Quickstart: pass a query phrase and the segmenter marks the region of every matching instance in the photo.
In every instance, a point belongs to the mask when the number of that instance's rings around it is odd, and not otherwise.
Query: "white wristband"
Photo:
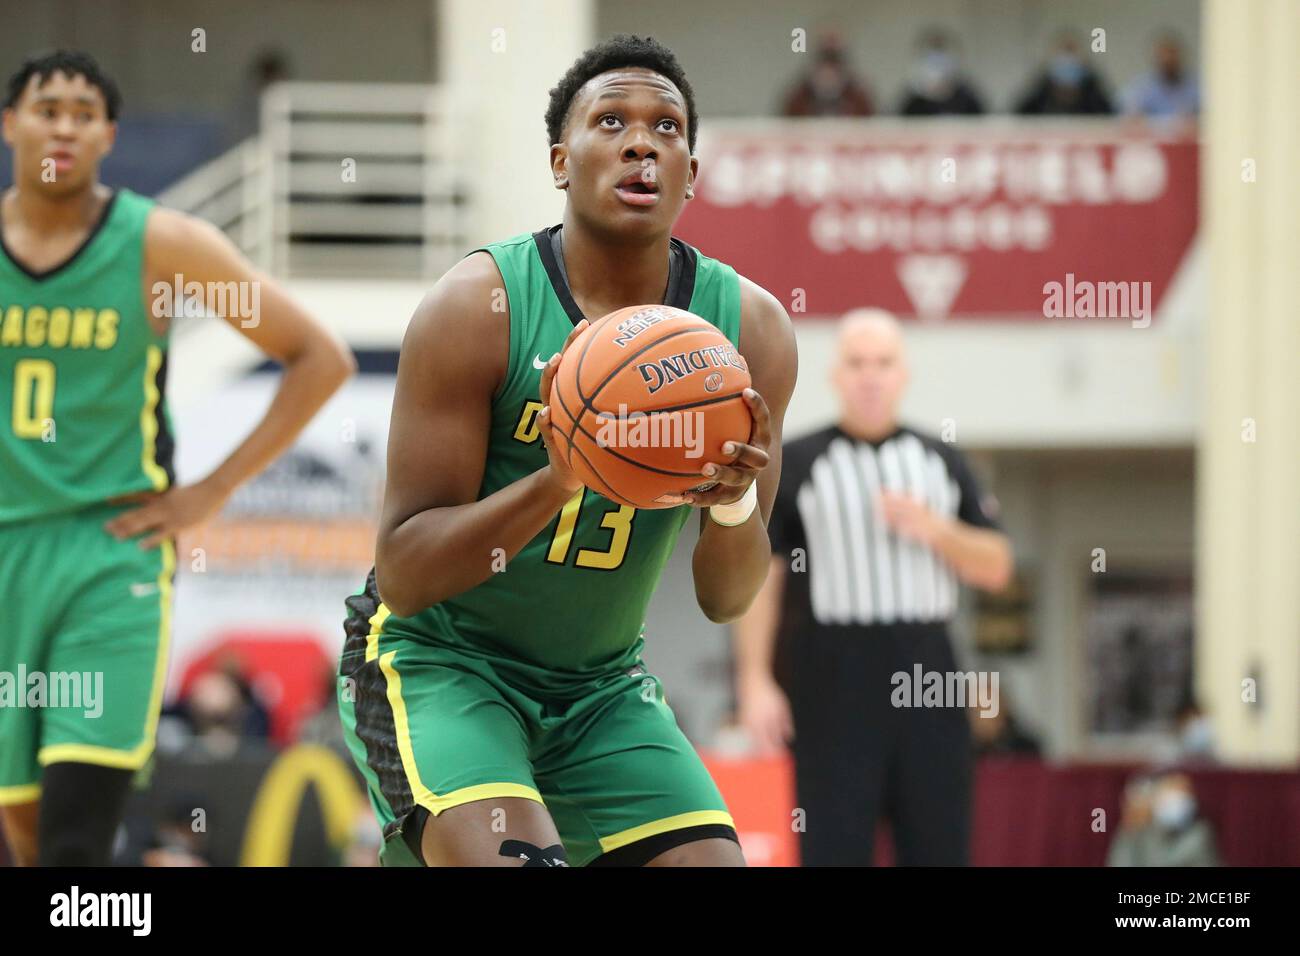
[[[758,504],[757,485],[756,481],[750,484],[742,498],[730,504],[710,506],[709,515],[712,520],[722,526],[732,527],[744,524],[752,514]]]

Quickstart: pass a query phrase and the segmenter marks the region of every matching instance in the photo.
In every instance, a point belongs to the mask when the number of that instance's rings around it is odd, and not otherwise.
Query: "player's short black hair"
[[[560,143],[572,102],[579,90],[592,78],[606,71],[628,67],[641,67],[658,73],[674,84],[682,94],[687,108],[687,133],[689,150],[694,154],[698,122],[693,91],[675,54],[651,36],[641,37],[629,34],[617,34],[592,47],[579,57],[549,93],[549,103],[545,116],[549,145]]]
[[[26,89],[32,77],[37,76],[38,85],[43,85],[56,71],[71,77],[82,76],[89,85],[98,88],[105,100],[108,121],[116,121],[122,105],[121,95],[116,84],[101,68],[90,54],[80,51],[59,49],[29,56],[8,81],[5,108],[13,108]]]

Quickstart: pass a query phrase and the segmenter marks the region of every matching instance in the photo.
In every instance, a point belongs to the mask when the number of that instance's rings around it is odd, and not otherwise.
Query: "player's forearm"
[[[934,548],[965,584],[996,592],[1006,586],[1010,579],[1013,568],[1012,552],[1009,541],[1003,533],[989,529],[974,527],[953,519],[946,519],[941,522],[932,542]]]
[[[376,575],[381,597],[391,612],[407,617],[482,583],[493,574],[507,570],[507,563],[553,519],[575,492],[556,483],[549,468],[542,468],[482,499],[466,504],[433,508],[414,514],[393,528],[380,533],[376,551]]]
[[[737,687],[741,687],[755,680],[771,680],[773,675],[773,651],[779,618],[781,596],[784,588],[785,558],[773,554],[767,577],[747,612],[736,621],[734,627],[733,651]]]
[[[347,348],[334,338],[324,338],[286,362],[279,388],[261,421],[229,457],[206,478],[206,482],[227,496],[242,484],[259,473],[288,448],[325,403],[356,370],[355,361]]]
[[[697,600],[706,617],[718,624],[734,621],[746,612],[766,577],[770,558],[770,546],[760,510],[756,508],[748,520],[736,527],[725,527],[707,518],[693,554],[693,573]]]

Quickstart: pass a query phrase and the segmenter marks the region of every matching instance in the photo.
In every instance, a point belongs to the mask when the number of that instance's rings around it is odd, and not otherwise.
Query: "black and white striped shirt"
[[[896,534],[884,523],[876,500],[884,490],[919,498],[933,511],[979,527],[996,528],[993,502],[986,508],[969,467],[954,446],[902,426],[877,443],[853,438],[835,424],[784,445],[780,488],[768,526],[774,556],[791,555],[791,572],[786,577],[784,616],[819,625],[944,624],[955,615],[959,583],[949,566],[929,547]],[[802,549],[806,562],[801,566],[796,549]]]

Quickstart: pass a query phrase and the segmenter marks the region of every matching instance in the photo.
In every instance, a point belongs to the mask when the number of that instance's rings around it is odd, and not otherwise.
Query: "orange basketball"
[[[550,404],[557,451],[586,486],[613,501],[650,509],[674,507],[662,497],[713,484],[700,471],[707,462],[726,464],[732,459],[720,450],[726,441],[748,442],[753,420],[741,392],[752,383],[747,366],[733,344],[714,325],[691,313],[661,304],[622,308],[592,323],[567,349],[552,384]]]

